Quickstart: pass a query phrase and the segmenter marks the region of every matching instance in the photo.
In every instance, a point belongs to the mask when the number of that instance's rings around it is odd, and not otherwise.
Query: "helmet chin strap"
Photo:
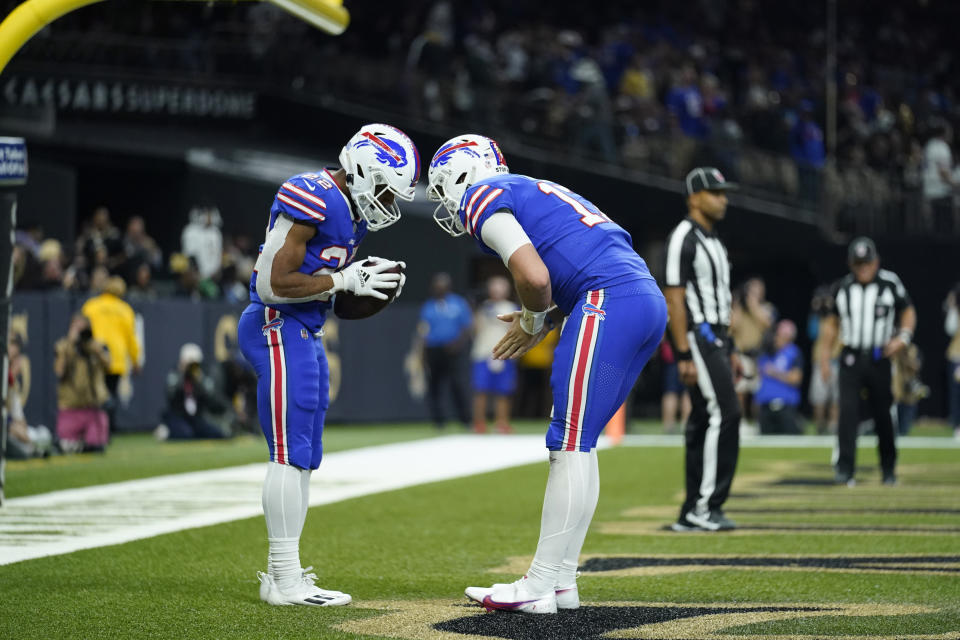
[[[350,210],[352,221],[357,222],[363,220],[363,217],[359,211],[360,206],[354,199],[352,191],[354,180],[354,173],[347,172],[344,179],[345,180],[345,184],[349,192],[349,197],[347,199],[350,204]]]

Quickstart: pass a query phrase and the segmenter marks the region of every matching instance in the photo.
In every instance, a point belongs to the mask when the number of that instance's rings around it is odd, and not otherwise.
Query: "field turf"
[[[728,514],[742,525],[737,532],[676,534],[661,529],[675,517],[682,480],[682,450],[678,447],[623,447],[601,452],[601,499],[581,560],[580,590],[584,608],[543,618],[484,613],[464,605],[463,587],[513,579],[525,569],[535,548],[546,472],[545,463],[377,494],[310,509],[301,549],[303,561],[316,567],[323,585],[351,592],[355,602],[350,607],[325,609],[275,608],[258,601],[255,572],[265,566],[265,527],[260,517],[122,544],[0,567],[0,638],[518,638],[656,637],[661,638],[959,638],[960,627],[960,449],[903,449],[900,458],[900,486],[881,487],[875,451],[860,449],[860,484],[853,488],[831,486],[828,448],[743,448]],[[225,442],[157,443],[144,436],[121,436],[105,454],[9,464],[8,497],[121,480],[262,461],[263,443],[252,437]],[[428,426],[330,428],[327,451],[434,436]]]

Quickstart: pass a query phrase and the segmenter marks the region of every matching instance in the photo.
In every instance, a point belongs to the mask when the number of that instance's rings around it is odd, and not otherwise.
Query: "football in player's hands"
[[[344,291],[337,293],[334,300],[333,311],[338,318],[346,320],[367,318],[381,311],[391,303],[396,296],[398,288],[377,290],[388,296],[386,300],[381,300],[371,296],[360,296]],[[403,266],[400,262],[395,265],[383,272],[403,274]],[[365,267],[370,267],[376,265],[377,261],[367,259],[361,265]]]

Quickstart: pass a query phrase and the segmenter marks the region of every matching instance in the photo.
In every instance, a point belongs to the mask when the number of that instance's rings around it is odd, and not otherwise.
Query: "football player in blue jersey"
[[[316,576],[300,566],[299,541],[308,509],[310,473],[321,464],[324,417],[328,404],[328,367],[321,339],[324,321],[335,294],[343,292],[385,300],[389,297],[381,291],[403,288],[404,274],[385,272],[401,263],[375,258],[353,261],[366,231],[385,228],[401,217],[396,198],[412,201],[421,166],[415,145],[404,133],[389,125],[369,124],[360,129],[340,152],[340,168],[296,175],[282,183],[271,208],[266,234],[250,284],[250,303],[239,320],[239,344],[246,359],[254,366],[258,381],[258,413],[269,448],[269,460],[262,496],[269,543],[268,571],[260,574],[260,598],[273,605],[331,606],[349,604],[351,595],[316,587]]]
[[[661,341],[666,322],[666,302],[642,258],[634,251],[630,235],[588,200],[553,182],[510,173],[495,141],[476,135],[461,135],[446,142],[434,155],[429,170],[428,198],[440,202],[433,217],[451,236],[470,235],[485,252],[499,256],[512,274],[523,309],[500,317],[511,324],[505,336],[493,349],[495,359],[518,359],[555,327],[562,326],[551,375],[553,410],[546,440],[550,465],[536,555],[526,575],[513,583],[466,588],[466,596],[490,610],[548,613],[580,607],[576,578],[580,551],[597,503],[599,484],[596,444],[601,431],[626,398],[640,372]]]

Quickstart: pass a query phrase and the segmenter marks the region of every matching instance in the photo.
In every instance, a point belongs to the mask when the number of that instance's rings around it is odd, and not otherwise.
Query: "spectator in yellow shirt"
[[[126,284],[120,276],[113,276],[108,279],[101,294],[86,301],[81,309],[82,314],[89,319],[93,336],[98,341],[106,345],[109,351],[110,361],[106,377],[106,382],[111,398],[107,411],[109,417],[110,431],[114,433],[118,385],[121,378],[131,373],[139,373],[141,347],[137,338],[135,328],[135,313],[128,303],[123,300],[126,290]]]
[[[542,416],[549,412],[552,405],[550,382],[551,367],[553,360],[553,351],[559,339],[560,331],[552,331],[541,341],[520,358],[520,362],[517,399],[519,407],[516,414],[526,416]]]

